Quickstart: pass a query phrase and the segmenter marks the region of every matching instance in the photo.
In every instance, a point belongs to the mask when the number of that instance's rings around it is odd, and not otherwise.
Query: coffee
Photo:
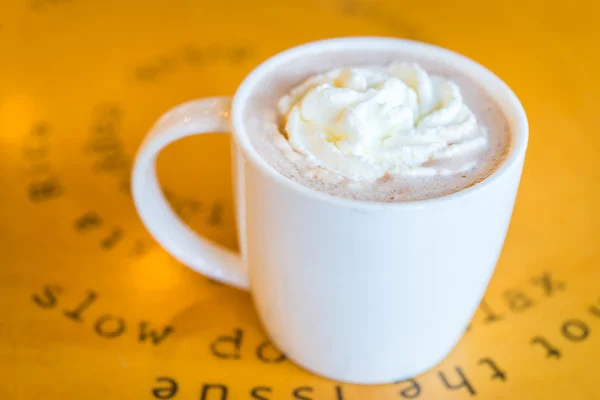
[[[305,57],[280,67],[262,82],[258,82],[244,112],[244,118],[252,144],[260,156],[272,167],[284,176],[312,189],[336,196],[359,200],[379,202],[402,202],[428,199],[448,195],[472,186],[486,178],[502,163],[510,148],[511,136],[509,124],[498,104],[479,85],[464,74],[444,62],[417,54],[407,54],[389,51],[355,52],[338,50]],[[308,79],[338,68],[351,67],[360,68],[370,74],[373,69],[385,68],[400,62],[401,74],[407,75],[405,66],[416,64],[437,82],[444,81],[440,77],[450,80],[458,86],[465,109],[474,115],[478,127],[485,135],[476,135],[467,139],[480,139],[485,137],[485,146],[464,156],[449,157],[434,162],[429,152],[420,156],[430,158],[415,168],[408,167],[390,172],[364,173],[360,170],[352,175],[343,168],[329,168],[330,165],[306,154],[288,140],[289,133],[288,115],[279,111],[279,101]],[[412,156],[423,147],[419,144],[403,151]],[[434,146],[438,143],[434,141],[427,145]],[[411,163],[414,157],[408,157]],[[434,126],[432,132],[439,128]],[[441,152],[448,150],[442,147]]]

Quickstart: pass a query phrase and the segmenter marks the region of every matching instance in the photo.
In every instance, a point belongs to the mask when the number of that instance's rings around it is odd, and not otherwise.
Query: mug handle
[[[246,273],[239,255],[196,234],[178,217],[169,205],[159,185],[156,174],[156,158],[159,152],[169,144],[185,137],[212,132],[231,133],[230,118],[231,97],[214,97],[187,102],[175,107],[164,114],[154,125],[144,140],[135,158],[132,175],[132,191],[134,203],[141,220],[157,242],[182,263],[215,280],[243,289],[248,289],[249,285]]]

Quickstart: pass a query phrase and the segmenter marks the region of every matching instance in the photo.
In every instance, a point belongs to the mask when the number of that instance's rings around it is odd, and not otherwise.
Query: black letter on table
[[[313,388],[312,387],[304,386],[305,387],[301,387],[294,389],[293,394],[294,398],[298,400],[312,400],[312,398],[310,397],[304,397],[304,393],[301,392],[313,392]]]
[[[240,329],[234,329],[234,336],[225,336],[227,335],[220,336],[214,341],[210,345],[211,352],[217,357],[224,359],[240,359],[240,350],[242,342],[243,336],[243,331]],[[229,353],[224,347],[228,345],[232,346],[231,347]]]
[[[96,212],[90,211],[78,218],[75,223],[75,229],[78,231],[86,231],[98,227],[102,224],[102,219]]]
[[[411,379],[404,381],[399,382],[401,383],[410,383],[410,386],[406,387],[399,392],[400,396],[403,398],[411,399],[416,398],[420,395],[421,391],[420,385],[418,383],[415,379]]]
[[[118,243],[122,236],[122,231],[119,229],[115,229],[108,237],[104,239],[101,243],[102,248],[108,250],[115,246]]]
[[[554,292],[560,290],[564,290],[566,285],[564,281],[554,281],[551,277],[550,272],[545,271],[540,276],[532,278],[532,283],[535,285],[541,286],[543,290],[545,295],[549,297],[553,295]]]
[[[110,173],[114,173],[126,169],[128,162],[121,149],[111,152],[105,152],[99,160],[95,165],[95,169],[103,172]]]
[[[242,62],[249,58],[252,52],[250,48],[239,46],[231,49],[230,48],[229,55],[229,59],[232,63],[237,64]]]
[[[555,358],[559,359],[561,355],[559,349],[552,346],[545,338],[540,336],[536,336],[531,340],[531,344],[539,344],[546,349],[547,353],[546,357],[549,358]]]
[[[32,294],[32,299],[39,307],[44,308],[52,308],[56,305],[57,301],[57,297],[63,289],[57,285],[45,285],[43,289],[43,295],[37,294]]]
[[[256,387],[252,389],[251,394],[252,398],[258,400],[271,400],[267,397],[263,397],[262,398],[263,394],[257,392],[262,391],[269,393],[273,392],[271,391],[273,390],[269,387]]]
[[[224,209],[223,204],[219,203],[215,203],[212,208],[208,217],[207,221],[209,225],[213,226],[217,226],[221,224],[222,222]]]
[[[588,337],[589,333],[589,329],[586,324],[579,320],[568,320],[563,324],[561,329],[563,336],[571,341],[575,342],[579,342],[584,340]]]
[[[476,396],[476,392],[466,377],[463,373],[460,367],[456,366],[455,369],[461,380],[459,384],[450,384],[447,379],[445,375],[442,371],[439,371],[439,375],[442,381],[446,388],[454,390],[463,387],[467,388],[467,389],[472,396]]]
[[[504,382],[505,380],[506,382],[506,376],[505,372],[501,370],[491,358],[487,357],[479,360],[478,365],[487,364],[493,369],[494,373],[491,377],[492,380],[497,378]]]
[[[178,390],[178,386],[175,380],[171,378],[167,377],[159,377],[155,379],[157,383],[165,382],[169,385],[165,387],[156,387],[151,390],[155,398],[160,399],[171,399],[176,395]]]
[[[43,137],[47,136],[50,128],[46,122],[38,122],[32,129],[31,134],[32,136]]]
[[[144,342],[148,336],[150,337],[153,344],[156,345],[160,344],[169,334],[173,332],[173,328],[170,326],[166,326],[159,335],[156,331],[149,327],[149,323],[145,321],[141,321],[139,329],[139,342]]]
[[[94,291],[89,291],[85,300],[75,309],[71,311],[64,310],[64,315],[69,318],[75,321],[81,322],[82,321],[81,317],[81,313],[91,306],[96,300],[97,295]]]
[[[97,334],[103,337],[108,338],[114,338],[119,336],[125,332],[126,328],[126,324],[124,319],[120,317],[117,317],[107,314],[100,317],[97,321],[94,328]],[[104,325],[112,320],[116,320],[116,326],[111,330],[107,330],[103,329]]]
[[[484,320],[487,323],[489,323],[497,321],[503,319],[503,314],[498,314],[491,309],[483,299],[480,304],[480,309],[484,312],[486,316]]]
[[[338,385],[337,387],[336,385],[336,400],[344,400],[343,395],[342,387]]]
[[[227,394],[228,390],[227,386],[222,385],[218,384],[205,384],[204,386],[203,384],[200,400],[208,400],[212,399],[208,397],[210,393],[208,392],[212,389],[219,389],[220,391],[220,400],[226,400],[227,398]]]
[[[598,317],[600,317],[600,307],[596,305],[591,305],[589,309],[589,311],[593,314]],[[600,303],[600,298],[598,301],[599,305]]]
[[[258,347],[256,353],[258,358],[262,361],[266,363],[278,363],[282,362],[286,359],[285,355],[280,352],[274,347],[270,341],[266,340]],[[266,348],[270,348],[274,349],[278,354],[274,357],[267,358],[264,354]]]
[[[534,301],[523,292],[519,290],[509,290],[503,293],[508,303],[510,309],[515,312],[521,312],[531,307],[535,304]]]
[[[28,190],[30,200],[36,202],[44,201],[62,195],[63,190],[56,178],[50,178],[46,180],[34,182],[29,185]]]
[[[338,385],[337,387],[336,385],[336,400],[344,400],[343,395],[342,387]]]

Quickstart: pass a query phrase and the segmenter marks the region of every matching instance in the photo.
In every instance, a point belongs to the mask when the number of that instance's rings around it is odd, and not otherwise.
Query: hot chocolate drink
[[[511,135],[509,124],[501,109],[482,87],[451,65],[419,54],[378,51],[356,53],[343,49],[302,58],[281,67],[258,84],[243,113],[249,136],[258,154],[273,168],[286,177],[315,190],[346,198],[378,202],[400,202],[430,199],[451,194],[474,185],[488,177],[502,162],[510,149]]]

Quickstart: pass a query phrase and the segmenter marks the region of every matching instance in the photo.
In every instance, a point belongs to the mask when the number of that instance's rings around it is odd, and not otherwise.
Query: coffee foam
[[[257,83],[255,92],[251,95],[244,111],[244,118],[250,140],[257,153],[272,167],[284,176],[312,189],[341,197],[366,201],[385,202],[398,202],[422,200],[448,195],[472,186],[488,177],[505,158],[510,148],[511,135],[508,121],[495,101],[479,86],[468,77],[451,66],[439,61],[413,54],[406,54],[395,51],[350,52],[339,50],[334,52],[315,54],[279,67],[276,72]],[[282,119],[278,112],[277,104],[280,98],[287,94],[292,88],[312,76],[334,68],[349,66],[386,65],[394,62],[416,62],[430,74],[443,76],[453,80],[460,87],[465,104],[473,111],[479,123],[488,129],[488,148],[477,155],[475,169],[450,176],[415,177],[405,176],[386,176],[374,182],[349,180],[341,176],[313,165],[304,156],[293,151],[285,138]],[[448,164],[461,161],[449,159]]]

